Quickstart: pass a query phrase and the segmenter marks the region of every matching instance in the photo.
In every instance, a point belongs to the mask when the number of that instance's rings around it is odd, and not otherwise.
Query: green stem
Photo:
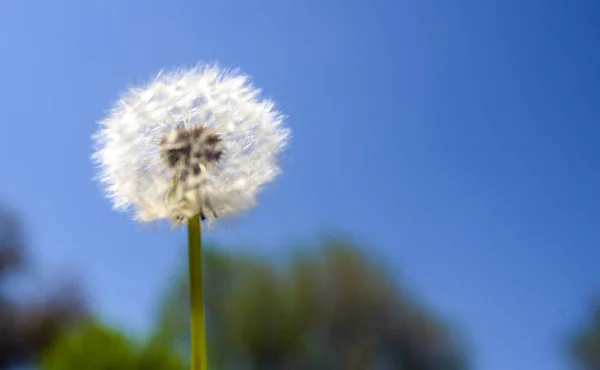
[[[199,216],[198,214],[188,220],[188,256],[189,264],[190,298],[191,340],[191,370],[207,370],[207,357],[206,344],[205,321],[205,314],[203,296],[202,258],[201,243],[201,230]]]

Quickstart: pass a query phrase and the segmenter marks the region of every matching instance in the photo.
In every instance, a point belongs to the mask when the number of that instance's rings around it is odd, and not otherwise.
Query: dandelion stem
[[[188,220],[188,251],[189,269],[190,291],[191,353],[191,370],[207,370],[207,361],[205,319],[205,314],[203,296],[202,257],[201,242],[201,229],[199,215],[196,215]]]

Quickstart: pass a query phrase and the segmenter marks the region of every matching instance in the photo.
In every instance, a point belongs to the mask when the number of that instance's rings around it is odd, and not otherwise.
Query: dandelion
[[[107,117],[99,123],[101,127],[94,136],[96,150],[92,157],[99,169],[99,179],[115,209],[130,213],[134,219],[145,223],[167,218],[175,226],[188,223],[191,300],[192,368],[206,370],[206,352],[202,290],[201,253],[201,221],[211,224],[218,218],[232,217],[255,205],[258,192],[281,172],[278,163],[279,155],[286,146],[291,131],[283,126],[283,117],[271,100],[261,98],[260,90],[254,87],[248,76],[236,72],[224,70],[215,65],[203,65],[188,69],[182,69],[160,74],[144,88],[133,88],[126,91]]]

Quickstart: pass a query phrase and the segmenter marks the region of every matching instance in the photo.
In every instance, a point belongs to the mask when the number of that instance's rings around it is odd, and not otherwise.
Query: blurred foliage
[[[569,343],[571,355],[578,369],[587,370],[596,370],[600,369],[600,300],[593,305],[591,314],[585,325],[576,332],[570,339]]]
[[[224,254],[209,248],[205,253],[206,293],[208,320],[209,360],[214,369],[283,369],[287,370],[312,369],[453,370],[468,369],[463,350],[455,333],[422,307],[387,274],[385,270],[368,259],[349,243],[329,240],[317,252],[294,255],[285,266],[275,266],[257,259]],[[169,289],[159,315],[153,341],[186,351],[189,338],[187,271],[182,271],[180,276]]]
[[[374,263],[350,243],[338,240],[327,240],[316,251],[297,253],[284,264],[270,264],[261,259],[224,253],[208,248],[204,255],[210,368],[221,370],[235,369],[286,370],[376,369],[383,370],[469,370],[462,346],[455,332],[416,302],[382,267]],[[15,217],[8,213],[0,213],[0,370],[38,362],[42,370],[88,369],[93,370],[129,369],[138,370],[173,370],[187,368],[181,360],[189,355],[189,303],[187,269],[183,268],[166,295],[157,318],[155,329],[149,340],[141,344],[115,329],[103,325],[89,317],[79,290],[69,285],[52,284],[51,289],[43,287],[32,295],[32,300],[12,298],[9,293],[16,276],[21,275],[30,267],[25,252],[23,234]]]
[[[18,219],[15,214],[4,210],[0,210],[0,369],[8,369],[16,366],[29,364],[35,361],[43,350],[62,332],[86,316],[86,309],[81,295],[78,289],[71,285],[51,284],[49,288],[45,285],[33,296],[36,298],[24,301],[10,295],[10,283],[25,275],[30,266],[26,256],[25,237]]]
[[[140,346],[117,330],[102,325],[93,321],[88,321],[69,331],[63,335],[45,351],[41,365],[41,370],[115,370],[119,369],[136,370],[180,370],[188,368],[173,351],[167,348],[158,346]]]

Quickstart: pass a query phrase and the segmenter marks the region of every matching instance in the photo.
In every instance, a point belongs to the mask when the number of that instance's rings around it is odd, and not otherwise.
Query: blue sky
[[[90,134],[124,88],[143,82],[162,68],[213,60],[247,71],[287,114],[294,133],[293,145],[284,158],[285,175],[261,197],[261,206],[231,226],[217,229],[210,237],[216,241],[275,257],[287,254],[289,242],[315,239],[323,230],[341,229],[366,244],[434,309],[455,321],[468,338],[477,370],[566,369],[560,341],[581,318],[591,297],[600,291],[600,154],[597,149],[600,138],[600,8],[593,1],[519,0],[411,1],[342,0],[268,1],[31,1],[3,0],[0,6],[2,133],[0,137],[0,199],[23,212],[36,260],[47,274],[76,273],[89,292],[93,307],[106,318],[141,333],[148,328],[159,292],[183,254],[184,233],[171,233],[166,227],[143,227],[112,211],[92,178]]]

